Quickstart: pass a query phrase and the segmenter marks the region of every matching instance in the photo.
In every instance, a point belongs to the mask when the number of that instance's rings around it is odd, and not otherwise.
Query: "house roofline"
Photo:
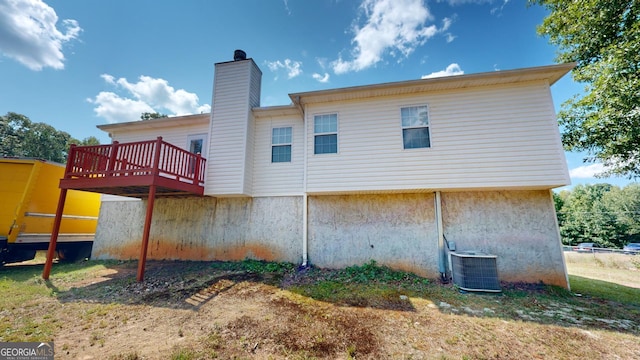
[[[420,79],[331,89],[288,94],[293,103],[287,105],[256,107],[251,110],[256,117],[266,117],[299,114],[300,105],[323,102],[339,101],[371,97],[408,94],[429,91],[437,91],[533,81],[539,81],[546,80],[551,86],[575,67],[577,63],[565,63],[553,65],[488,72],[424,79]],[[97,125],[97,128],[109,133],[121,129],[166,128],[176,126],[176,121],[180,121],[180,126],[206,123],[210,122],[210,113],[197,114],[118,123]],[[218,64],[233,63],[238,61],[230,61]],[[241,61],[254,61],[249,58]]]
[[[156,128],[163,128],[188,125],[195,125],[203,123],[209,123],[210,113],[202,113],[200,114],[188,115],[167,117],[163,118],[158,118],[146,120],[139,120],[127,122],[97,125],[97,128],[106,132],[111,133],[115,130],[126,128],[128,130],[133,129]],[[179,121],[179,124],[175,123]]]
[[[263,118],[277,116],[281,116],[300,115],[298,107],[293,104],[276,106],[260,107],[256,107],[251,110],[256,118]]]
[[[546,80],[551,86],[575,67],[577,63],[565,63],[561,64],[506,70],[423,79],[419,79],[359,86],[304,92],[288,94],[294,104],[305,104],[356,99],[380,96],[397,95],[431,91],[447,90],[504,84],[521,82]]]

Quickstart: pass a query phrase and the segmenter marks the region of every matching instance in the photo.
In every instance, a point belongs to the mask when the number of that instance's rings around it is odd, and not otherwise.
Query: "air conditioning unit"
[[[451,257],[453,281],[460,289],[467,291],[501,292],[497,271],[497,266],[496,262],[497,256],[474,251],[466,251],[462,252],[450,252]]]

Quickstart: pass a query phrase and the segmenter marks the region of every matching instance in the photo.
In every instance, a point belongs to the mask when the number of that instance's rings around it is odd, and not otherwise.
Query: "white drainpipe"
[[[442,208],[441,195],[440,191],[435,191],[435,206],[436,220],[438,236],[438,267],[441,277],[441,279],[446,280],[447,257],[445,246],[443,225]]]
[[[306,192],[303,196],[303,240],[302,267],[306,267],[308,262],[308,196]]]

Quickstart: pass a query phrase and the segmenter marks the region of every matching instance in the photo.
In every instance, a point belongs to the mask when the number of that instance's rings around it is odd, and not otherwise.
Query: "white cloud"
[[[329,74],[325,72],[324,75],[323,75],[316,73],[315,73],[311,76],[316,80],[321,83],[327,83],[329,80],[330,76]]]
[[[346,60],[340,55],[337,60],[332,62],[333,71],[337,74],[366,69],[380,62],[387,53],[393,56],[397,54],[405,57],[411,54],[414,50],[443,29],[439,29],[434,25],[426,26],[426,21],[432,21],[433,17],[422,0],[364,0],[361,6],[366,18],[365,24],[361,27],[356,24],[353,28],[354,36],[352,40],[354,47],[351,52],[352,60]],[[442,25],[448,28],[449,19]]]
[[[272,72],[276,72],[281,69],[285,69],[287,71],[287,75],[289,79],[299,76],[302,72],[302,62],[298,61],[294,61],[290,59],[285,59],[284,62],[279,60],[270,62],[267,62],[267,66]]]
[[[210,104],[200,105],[198,96],[194,93],[190,93],[183,89],[176,89],[169,85],[168,81],[160,78],[154,78],[147,76],[140,76],[138,82],[132,83],[125,78],[116,78],[108,74],[102,74],[101,78],[107,83],[126,91],[132,98],[119,95],[113,92],[100,92],[95,98],[87,100],[97,105],[94,109],[97,115],[104,118],[110,123],[139,120],[142,112],[154,112],[169,113],[169,115],[183,115],[210,112]]]
[[[592,178],[597,177],[595,176],[607,170],[604,165],[600,163],[596,163],[589,165],[581,166],[570,170],[569,174],[571,178]]]
[[[443,22],[443,25],[440,31],[443,32],[447,31],[450,27],[454,21],[457,16],[454,16],[454,18],[444,18],[442,22]],[[449,32],[447,32],[444,34],[447,43],[451,43],[458,36],[456,36]]]
[[[54,9],[40,0],[0,0],[0,52],[6,56],[15,59],[32,70],[38,71],[46,67],[63,70],[65,57],[62,51],[63,44],[77,38],[82,30],[76,20],[67,19],[61,21],[61,29],[58,29],[58,17]]]
[[[288,4],[288,0],[284,0],[284,3],[285,9],[288,15],[291,15],[292,13],[290,9]]]
[[[460,75],[464,74],[464,72],[457,63],[453,63],[449,65],[448,65],[445,70],[438,71],[427,75],[423,75],[421,78],[423,79],[450,76]]]
[[[143,101],[120,97],[120,96],[112,92],[100,92],[96,97],[87,99],[87,101],[98,105],[93,109],[98,116],[106,119],[108,123],[114,123],[139,120],[142,113],[147,112],[156,112],[153,108]]]

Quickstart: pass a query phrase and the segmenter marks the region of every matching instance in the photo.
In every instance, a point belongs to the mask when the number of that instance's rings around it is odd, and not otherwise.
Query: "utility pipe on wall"
[[[305,193],[303,196],[303,240],[302,267],[306,267],[308,262],[308,195]]]
[[[447,264],[447,255],[445,247],[442,211],[441,192],[436,190],[434,203],[438,236],[438,267],[440,275],[442,280],[446,280]]]

